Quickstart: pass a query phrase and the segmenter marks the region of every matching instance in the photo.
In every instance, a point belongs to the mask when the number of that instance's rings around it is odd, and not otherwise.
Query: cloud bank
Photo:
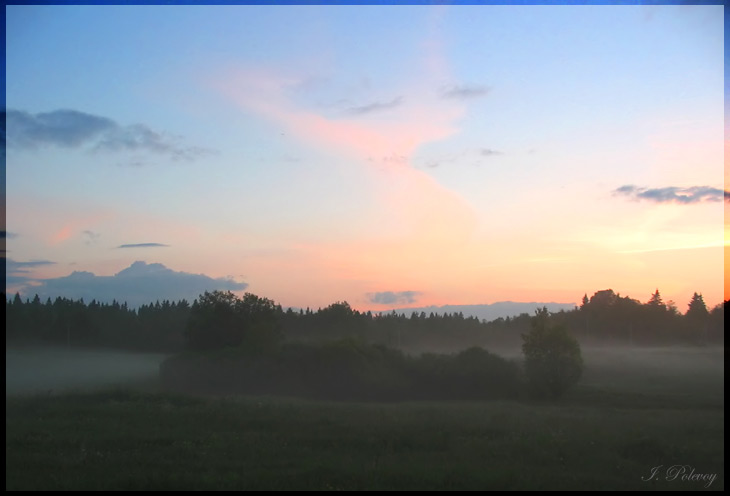
[[[221,290],[240,291],[248,287],[247,283],[239,282],[226,278],[212,278],[203,274],[194,274],[170,269],[159,263],[148,263],[139,260],[113,276],[97,276],[90,272],[76,271],[67,276],[57,278],[37,280],[35,285],[26,287],[21,293],[25,296],[31,296],[36,293],[43,299],[49,298],[54,299],[59,296],[75,299],[83,298],[87,303],[94,299],[103,302],[125,302],[133,308],[159,300],[169,300],[176,301],[185,299],[191,302],[205,291]],[[20,262],[21,266],[26,264],[42,262]]]
[[[45,146],[56,146],[70,148],[89,147],[92,151],[133,152],[150,152],[167,156],[174,160],[193,160],[212,151],[199,147],[182,145],[179,138],[155,131],[143,124],[123,126],[108,118],[74,110],[64,109],[35,114],[11,109],[5,112],[7,142],[9,146],[21,149],[34,149]]]
[[[667,203],[690,204],[714,202],[729,201],[729,192],[724,190],[707,186],[696,186],[684,188],[679,187],[649,188],[639,187],[632,185],[625,185],[618,188],[613,191],[614,195],[625,196],[637,200],[646,200],[658,203]]]
[[[369,293],[366,295],[371,303],[382,304],[394,304],[399,303],[407,304],[414,303],[416,299],[421,293],[417,291],[402,291],[398,292],[387,291],[383,292]]]

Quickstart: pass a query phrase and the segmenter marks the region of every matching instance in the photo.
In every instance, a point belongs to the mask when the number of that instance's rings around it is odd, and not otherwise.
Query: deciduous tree
[[[580,347],[576,339],[568,333],[564,327],[553,325],[550,321],[550,315],[546,307],[537,310],[532,320],[532,330],[528,333],[523,335],[523,351],[525,358],[525,371],[531,391],[537,396],[555,398],[562,396],[567,390],[579,380],[582,374],[583,364]]]

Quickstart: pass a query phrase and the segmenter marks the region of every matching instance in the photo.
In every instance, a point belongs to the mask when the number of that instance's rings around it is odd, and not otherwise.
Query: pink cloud
[[[73,235],[73,231],[72,226],[66,225],[51,236],[50,243],[53,245],[61,243],[69,239]]]
[[[438,50],[439,43],[432,43],[430,52],[425,54],[426,74],[411,88],[392,94],[405,96],[400,104],[379,113],[328,115],[295,103],[289,94],[299,84],[296,78],[265,70],[239,70],[214,83],[215,87],[247,113],[253,113],[282,127],[288,138],[295,138],[307,145],[330,153],[339,158],[337,167],[367,168],[376,179],[372,193],[377,199],[377,212],[363,212],[375,219],[376,231],[359,233],[356,239],[338,237],[336,232],[326,238],[300,243],[297,247],[297,262],[292,271],[300,276],[295,280],[289,279],[284,289],[279,283],[265,284],[272,295],[281,295],[284,300],[297,296],[298,301],[340,299],[347,294],[364,296],[366,292],[398,287],[407,287],[419,291],[424,290],[423,303],[443,303],[443,293],[427,292],[437,285],[447,282],[455,287],[462,283],[473,260],[472,238],[479,220],[471,206],[455,192],[443,186],[427,173],[413,167],[412,157],[420,146],[450,137],[459,131],[458,120],[465,115],[463,102],[441,100],[436,91],[446,71],[446,64]],[[255,280],[271,280],[288,257],[277,258],[267,274],[251,274],[252,289],[257,287]],[[354,301],[351,296],[350,303],[357,306],[371,305],[366,300]],[[256,260],[266,266],[271,260]]]
[[[430,101],[418,103],[418,90],[410,91],[405,103],[388,112],[387,118],[329,118],[311,110],[299,108],[287,99],[287,92],[297,84],[295,79],[263,71],[241,70],[214,84],[246,111],[253,111],[265,118],[284,126],[288,132],[311,145],[335,150],[363,159],[371,157],[401,156],[409,158],[418,146],[428,142],[446,138],[458,131],[454,123],[465,112],[462,105],[443,102],[432,96]],[[426,92],[420,91],[422,99]]]
[[[470,206],[454,192],[444,187],[423,171],[413,168],[411,160],[417,148],[427,143],[447,138],[459,130],[455,123],[464,113],[464,106],[458,102],[446,102],[425,90],[417,88],[408,91],[409,99],[403,104],[382,115],[341,118],[328,117],[296,105],[287,97],[289,89],[297,84],[295,79],[261,71],[242,70],[215,85],[247,112],[254,112],[284,127],[287,132],[307,144],[333,153],[346,159],[342,162],[353,167],[372,166],[376,174],[380,175],[380,187],[376,193],[389,212],[401,218],[401,222],[407,231],[417,231],[432,237],[453,235],[455,229],[469,229],[475,226],[475,215]]]

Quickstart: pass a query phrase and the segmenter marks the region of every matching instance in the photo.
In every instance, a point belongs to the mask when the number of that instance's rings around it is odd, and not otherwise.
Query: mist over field
[[[605,488],[628,490],[723,490],[724,482],[724,348],[634,348],[606,347],[584,349],[585,370],[579,385],[559,402],[504,399],[473,401],[316,401],[292,396],[170,393],[157,378],[163,354],[52,348],[6,350],[6,489],[255,490],[392,489],[541,490],[592,490]]]
[[[108,350],[74,349],[55,347],[34,348],[30,347],[6,348],[6,395],[44,393],[58,393],[94,389],[113,386],[129,386],[156,379],[159,373],[159,365],[167,355],[152,353],[138,353]]]
[[[160,353],[147,353],[100,349],[78,349],[48,346],[40,347],[6,347],[6,395],[54,394],[72,391],[84,391],[117,386],[132,388],[157,384],[161,365],[169,355]],[[711,394],[724,403],[724,347],[682,347],[676,346],[647,348],[613,347],[589,347],[582,350],[585,367],[580,387],[614,388],[635,393],[652,393]],[[495,355],[517,362],[522,362],[522,351],[517,348],[494,350]],[[424,352],[449,354],[454,352],[453,346],[441,349],[430,348]],[[421,351],[410,351],[411,356],[419,356]]]
[[[605,347],[607,348],[586,348],[582,352],[586,367],[580,384],[584,387],[597,387],[634,393],[671,395],[678,398],[699,397],[713,398],[716,404],[724,406],[724,347],[673,347],[651,348]]]

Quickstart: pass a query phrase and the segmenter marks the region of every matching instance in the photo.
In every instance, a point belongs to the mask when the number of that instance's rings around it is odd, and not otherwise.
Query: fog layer
[[[89,389],[104,386],[123,385],[148,380],[156,380],[159,373],[159,365],[167,355],[150,353],[132,353],[119,351],[67,349],[61,348],[6,348],[6,395],[16,394],[51,393],[73,390]]]

